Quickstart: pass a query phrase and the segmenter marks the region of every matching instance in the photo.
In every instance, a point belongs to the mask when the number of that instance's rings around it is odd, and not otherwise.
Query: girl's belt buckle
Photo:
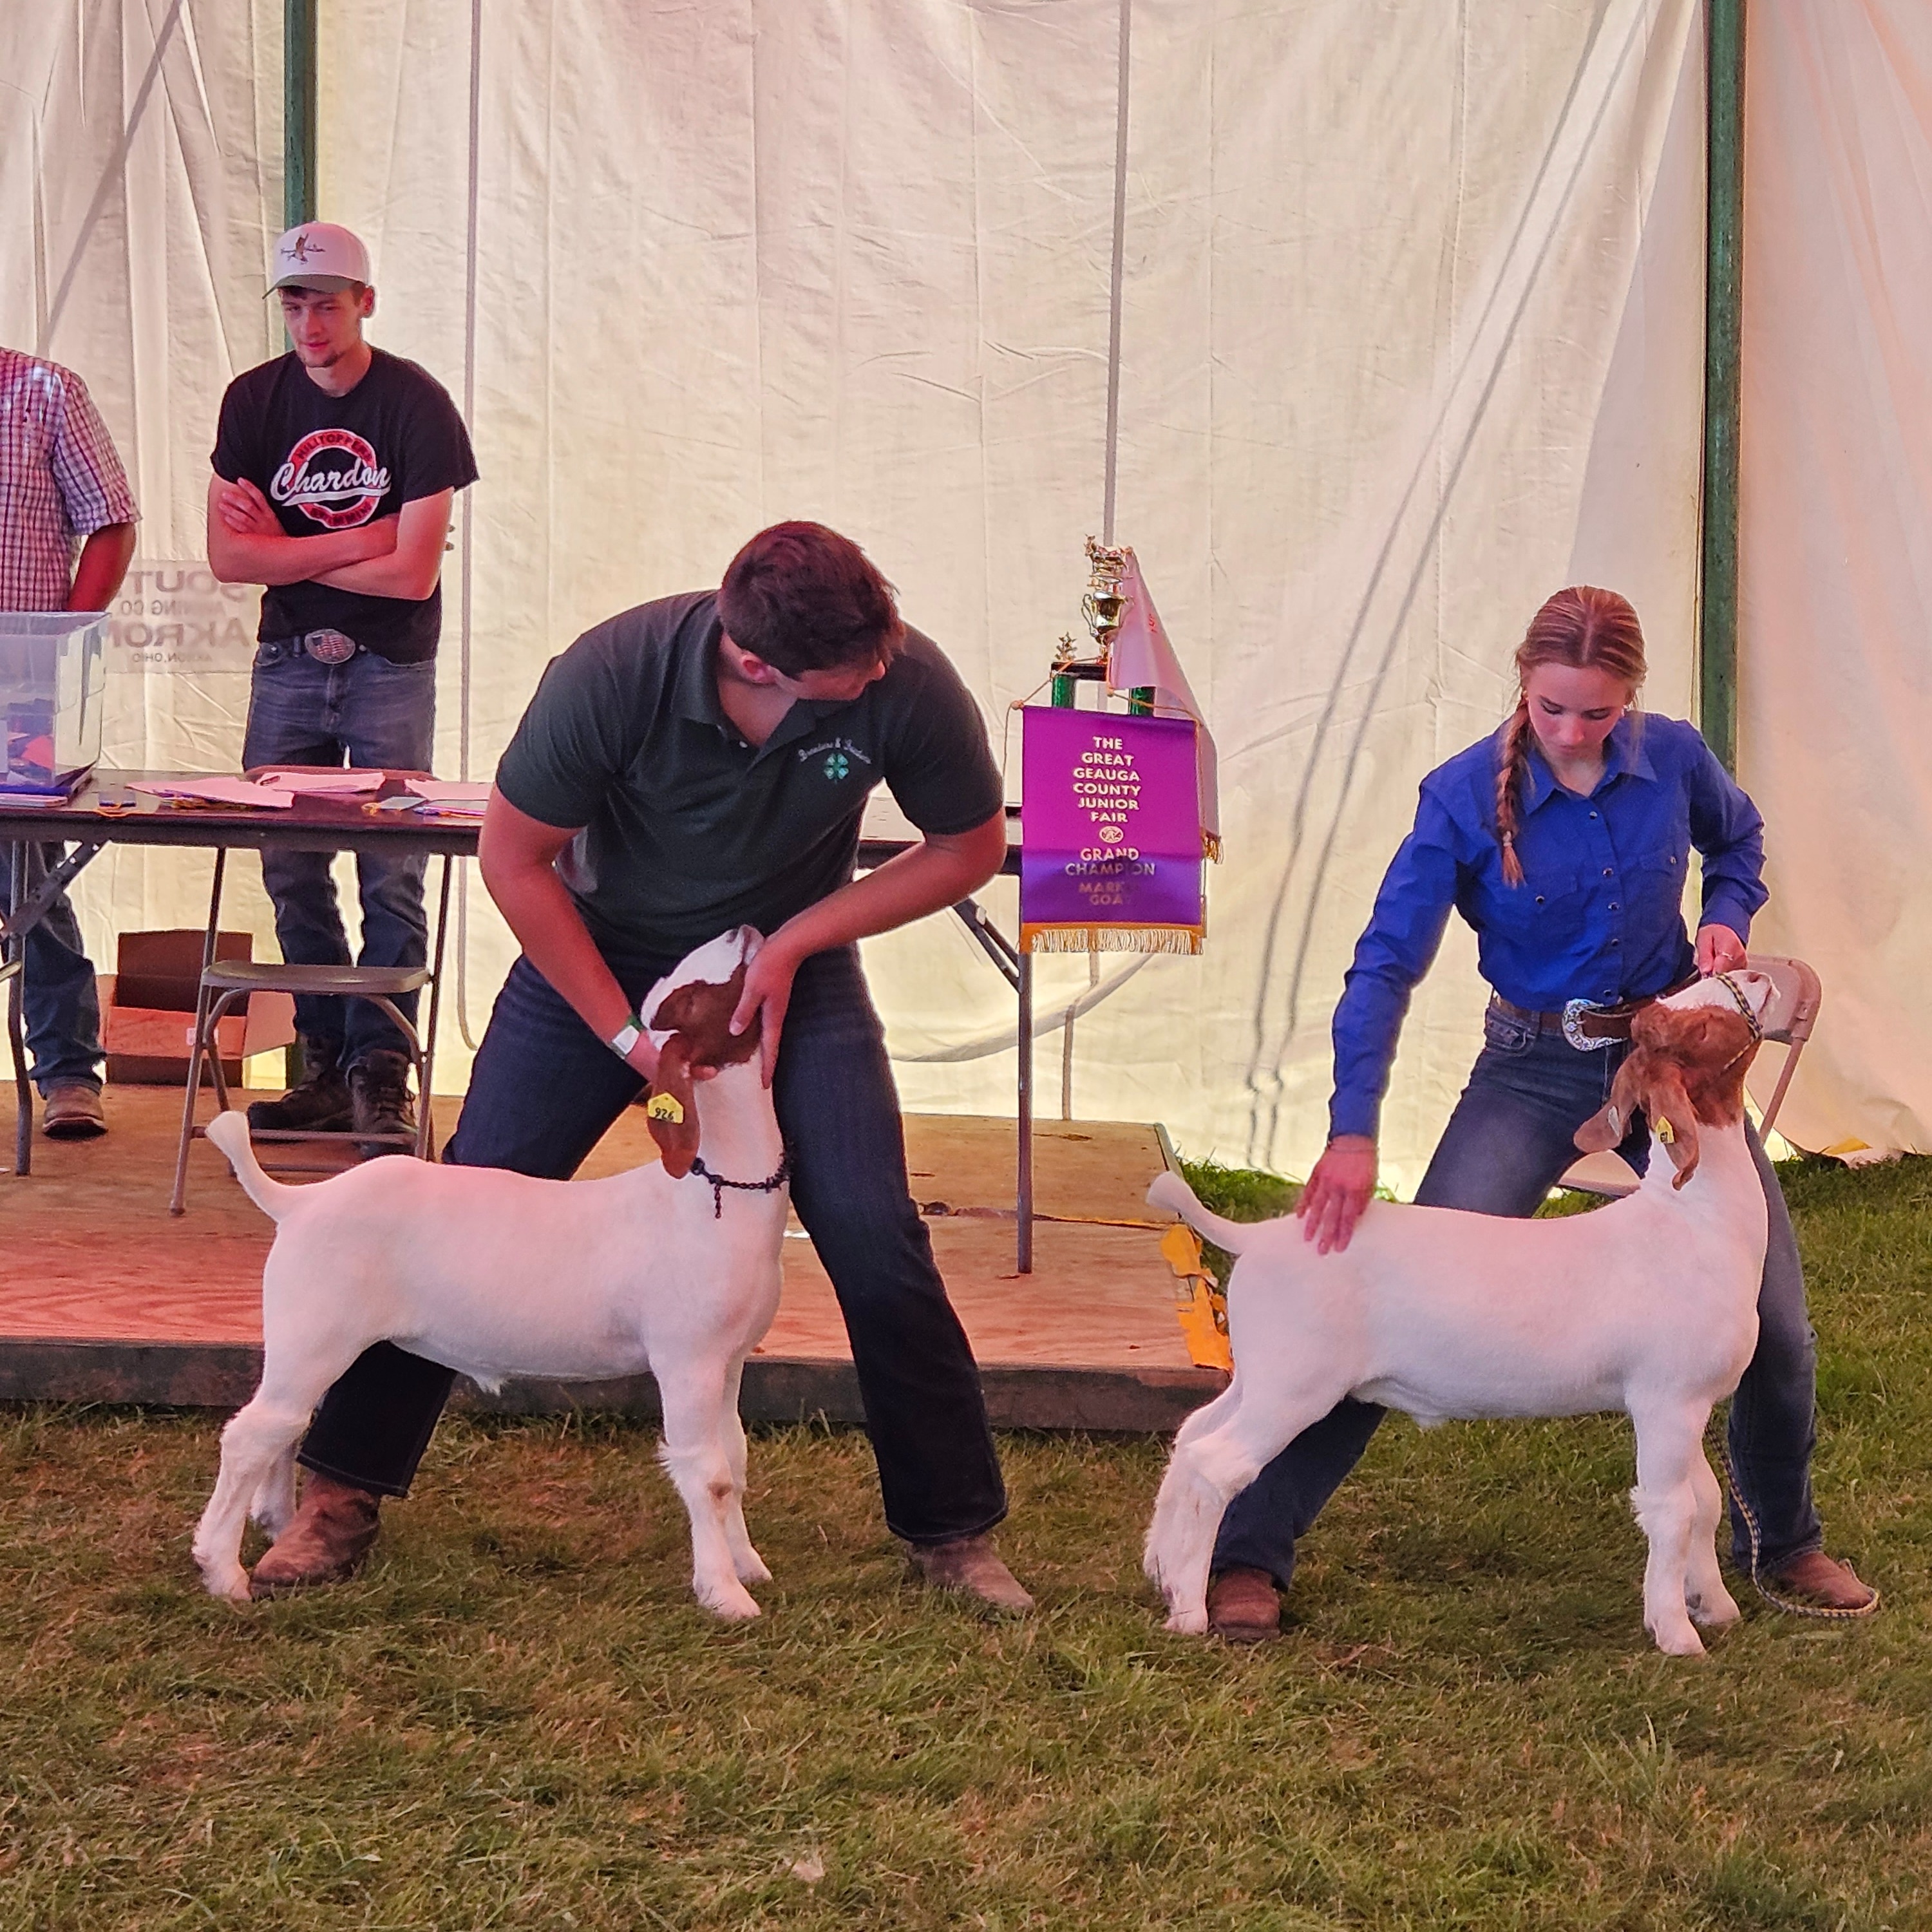
[[[1582,1029],[1586,1018],[1605,1010],[1594,1003],[1578,998],[1567,1002],[1562,1010],[1562,1025],[1564,1036],[1572,1048],[1582,1052],[1606,1048],[1613,1043],[1615,1036],[1610,1034],[1598,1036],[1586,1034]]]

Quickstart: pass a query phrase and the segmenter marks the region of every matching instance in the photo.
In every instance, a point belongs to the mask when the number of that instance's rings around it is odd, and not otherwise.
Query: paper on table
[[[130,790],[153,796],[192,799],[208,802],[289,810],[294,804],[293,794],[240,778],[210,776],[164,781],[132,781]]]
[[[404,782],[408,790],[420,798],[440,805],[472,805],[479,808],[487,803],[491,786],[488,782],[450,782],[428,778],[410,778]]]
[[[383,770],[328,767],[290,768],[270,767],[261,770],[257,782],[297,795],[357,795],[379,791],[386,776]]]

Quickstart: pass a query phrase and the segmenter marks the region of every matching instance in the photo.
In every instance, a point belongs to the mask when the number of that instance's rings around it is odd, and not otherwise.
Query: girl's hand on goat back
[[[1378,1169],[1376,1141],[1366,1136],[1340,1135],[1333,1138],[1309,1177],[1294,1210],[1304,1222],[1304,1238],[1316,1243],[1321,1254],[1340,1251],[1346,1248],[1359,1218],[1373,1195]]]

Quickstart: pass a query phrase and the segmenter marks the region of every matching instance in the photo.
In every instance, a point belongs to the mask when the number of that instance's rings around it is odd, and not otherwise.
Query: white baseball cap
[[[373,281],[368,252],[360,238],[344,226],[314,220],[290,229],[278,237],[273,251],[274,276],[269,292],[291,285],[333,292]]]

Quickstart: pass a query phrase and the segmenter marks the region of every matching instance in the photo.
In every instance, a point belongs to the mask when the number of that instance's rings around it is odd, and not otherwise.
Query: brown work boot
[[[1790,1559],[1777,1568],[1762,1572],[1762,1580],[1772,1589],[1809,1605],[1832,1610],[1856,1611],[1869,1608],[1876,1602],[1877,1592],[1859,1580],[1850,1564],[1832,1558],[1821,1550],[1813,1550]]]
[[[1211,1578],[1207,1597],[1210,1632],[1233,1644],[1253,1644],[1278,1636],[1280,1623],[1280,1597],[1274,1577],[1265,1571],[1252,1568],[1234,1567],[1218,1574]]]
[[[352,1123],[350,1094],[333,1048],[304,1036],[302,1043],[304,1078],[279,1100],[254,1101],[246,1109],[250,1129],[322,1132],[346,1130]]]
[[[380,1498],[375,1495],[325,1475],[308,1472],[295,1518],[256,1565],[251,1577],[250,1594],[259,1600],[347,1580],[358,1570],[377,1535]]]
[[[417,1124],[408,1089],[409,1058],[400,1052],[380,1050],[370,1052],[349,1071],[348,1082],[352,1114],[352,1128],[357,1135],[405,1135],[413,1137]],[[358,1150],[365,1160],[385,1154],[406,1152],[410,1150],[388,1142],[374,1139],[359,1142]]]
[[[44,1100],[42,1130],[46,1137],[57,1140],[94,1138],[106,1133],[107,1130],[99,1088],[82,1080],[57,1082],[50,1087]]]
[[[998,1556],[992,1537],[982,1533],[931,1546],[912,1546],[910,1552],[912,1562],[930,1588],[972,1598],[992,1610],[1012,1615],[1025,1615],[1035,1609],[1034,1601]]]

